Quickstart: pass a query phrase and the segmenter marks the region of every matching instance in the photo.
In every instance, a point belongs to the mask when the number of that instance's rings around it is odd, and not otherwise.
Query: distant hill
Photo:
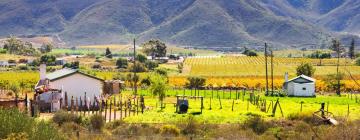
[[[12,0],[10,1],[0,1],[0,36],[19,35],[52,35],[58,37],[69,45],[107,44],[118,43],[129,43],[130,38],[137,37],[141,42],[153,38],[158,38],[168,43],[183,46],[216,47],[237,47],[245,45],[250,46],[262,45],[266,41],[277,47],[299,46],[299,44],[314,44],[318,46],[326,44],[334,37],[339,37],[347,41],[355,34],[360,34],[360,1],[356,0],[242,0],[171,0],[167,1],[161,0],[63,0]]]

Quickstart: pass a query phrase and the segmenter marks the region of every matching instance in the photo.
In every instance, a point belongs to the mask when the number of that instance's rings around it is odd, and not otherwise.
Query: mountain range
[[[267,42],[276,47],[286,47],[317,46],[323,46],[329,43],[332,38],[339,38],[348,44],[350,38],[359,38],[360,32],[360,0],[354,0],[9,0],[0,1],[0,36],[5,37],[11,35],[49,35],[59,38],[70,46],[75,45],[98,44],[129,43],[132,38],[136,38],[141,42],[151,39],[160,39],[167,43],[182,46],[207,47],[225,47],[256,46]]]

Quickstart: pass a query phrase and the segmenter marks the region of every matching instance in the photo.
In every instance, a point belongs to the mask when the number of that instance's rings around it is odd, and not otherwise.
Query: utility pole
[[[134,63],[132,64],[134,64],[133,68],[134,74],[134,78],[133,76],[134,80],[133,78],[134,82],[134,95],[137,95],[137,84],[136,69],[136,52],[135,41],[135,37],[133,40],[134,49],[133,47],[133,59]]]
[[[273,52],[271,49],[270,53],[271,51],[271,78],[272,86],[271,89],[272,87],[271,95],[273,95],[274,89],[274,83],[273,70]]]
[[[265,43],[265,53],[264,51],[265,60],[266,74],[266,91],[265,95],[268,95],[268,70],[267,55],[267,43]]]
[[[337,90],[336,91],[337,95],[341,96],[340,95],[340,82],[339,67],[340,53],[340,42],[336,42],[336,45],[335,43],[336,47],[338,60],[337,61]]]

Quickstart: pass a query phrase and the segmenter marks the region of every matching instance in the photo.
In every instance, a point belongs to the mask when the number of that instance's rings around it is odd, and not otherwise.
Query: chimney
[[[46,78],[46,64],[40,64],[40,80],[45,80]]]
[[[285,82],[288,82],[288,72],[285,72]]]

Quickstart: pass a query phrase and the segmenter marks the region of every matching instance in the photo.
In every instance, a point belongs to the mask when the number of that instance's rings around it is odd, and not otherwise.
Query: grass
[[[268,113],[262,112],[260,110],[257,106],[250,104],[248,109],[249,92],[245,92],[244,101],[240,93],[240,99],[236,100],[235,92],[233,92],[230,100],[230,92],[219,93],[219,97],[221,98],[222,110],[220,107],[219,99],[216,98],[217,94],[215,93],[211,101],[211,111],[210,108],[210,102],[211,92],[210,90],[200,91],[200,96],[204,96],[204,103],[203,114],[199,115],[195,115],[195,118],[201,122],[213,124],[234,123],[240,123],[245,121],[249,116],[258,115],[262,116],[267,120],[276,120],[284,118],[291,114],[298,113],[300,112],[300,103],[304,101],[302,112],[314,112],[320,110],[320,102],[329,103],[329,111],[333,113],[336,116],[347,117],[348,105],[349,103],[350,110],[349,119],[354,120],[360,118],[360,110],[358,110],[360,103],[355,103],[355,96],[352,100],[346,96],[337,97],[339,96],[318,95],[316,98],[290,97],[280,97],[279,99],[284,115],[283,117],[278,107],[275,117],[271,117],[271,108]],[[167,123],[176,122],[188,116],[188,114],[176,114],[174,104],[177,101],[174,95],[182,93],[183,95],[183,90],[175,91],[171,90],[167,91],[167,96],[164,102],[166,104],[164,109],[161,111],[159,107],[158,99],[156,97],[152,97],[146,90],[140,90],[139,93],[146,95],[145,105],[151,109],[140,115],[126,118],[125,121],[129,123]],[[190,108],[188,112],[200,112],[201,103],[199,99],[189,99]],[[268,106],[272,100],[275,103],[278,97],[266,97],[258,92],[254,92],[267,101]],[[132,91],[126,91],[122,94],[130,94]],[[186,90],[186,95],[190,95],[190,90]],[[232,111],[232,104],[234,100],[234,108]]]

